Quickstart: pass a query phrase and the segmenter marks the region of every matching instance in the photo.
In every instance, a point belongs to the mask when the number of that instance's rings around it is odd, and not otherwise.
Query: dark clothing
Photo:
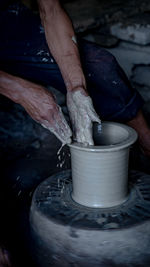
[[[7,10],[1,12],[0,19],[0,30],[1,34],[0,43],[0,69],[9,73],[47,86],[48,85],[52,86],[65,94],[66,92],[66,88],[59,69],[54,59],[50,53],[46,42],[43,28],[42,28],[39,16],[35,15],[27,8],[21,4],[15,4],[10,6]],[[82,40],[78,41],[82,64],[86,79],[89,93],[93,100],[94,107],[102,120],[109,120],[121,122],[125,122],[135,117],[141,107],[143,102],[139,94],[131,86],[125,74],[112,55],[98,45]],[[21,175],[22,179],[16,185],[16,177],[20,175],[20,171],[19,166],[12,172],[16,175],[11,175],[11,178],[7,177],[10,185],[15,184],[16,194],[17,195],[19,191],[31,191],[40,181],[41,173],[38,181],[38,174],[34,177],[26,178],[30,172],[30,166],[27,174],[23,171]]]
[[[0,69],[9,73],[47,86],[48,85],[53,87],[66,94],[66,88],[59,69],[54,59],[50,53],[45,39],[44,30],[41,25],[39,16],[34,14],[27,8],[21,4],[14,4],[0,14],[0,30],[1,34],[0,43]],[[143,102],[139,94],[131,86],[125,74],[113,56],[98,45],[82,40],[78,40],[78,41],[82,64],[86,79],[89,93],[93,100],[94,107],[102,120],[109,120],[121,122],[125,122],[135,117],[141,107]],[[19,168],[21,162],[15,170],[13,165],[13,171],[14,175],[12,175],[6,179],[12,187],[14,182],[16,195],[21,191],[29,192],[40,182],[41,176],[39,177],[37,173],[35,177],[30,176],[27,180],[28,173],[31,173],[31,165],[23,171],[19,183],[16,183],[16,177],[20,175],[21,170]]]
[[[0,16],[0,69],[14,75],[45,85],[50,85],[64,93],[66,93],[65,85],[58,67],[55,61],[49,51],[45,38],[44,31],[41,25],[40,18],[21,4],[11,6],[6,10],[1,11]],[[131,86],[126,76],[112,55],[100,46],[83,40],[78,40],[81,59],[89,93],[92,98],[96,110],[102,120],[109,120],[125,122],[135,117],[142,104],[142,100],[140,96]],[[17,205],[12,202],[12,209],[9,202],[7,208],[5,200],[0,203],[5,203],[4,207],[8,217],[6,227],[9,237],[14,234],[12,248],[17,251],[13,252],[17,255],[22,255],[22,239],[29,247],[30,241],[28,215],[31,196],[29,194],[46,176],[42,174],[42,170],[49,169],[49,175],[53,168],[54,157],[43,162],[36,160],[35,165],[29,161],[17,161],[8,172],[8,175],[3,175],[3,179],[8,189],[7,192],[11,200],[11,193],[19,205],[19,208],[16,208],[15,213],[18,215],[14,215],[14,208]],[[23,264],[27,254],[25,250],[24,256],[19,257],[22,263],[16,266],[24,266]],[[10,222],[12,227],[12,220],[15,221],[11,231]],[[16,237],[18,241],[14,244]],[[32,265],[33,264],[25,264],[25,266]],[[20,193],[22,197],[20,201]]]
[[[15,2],[17,1],[13,0],[1,0],[0,3],[0,11],[7,9],[9,6],[10,5],[14,3]]]
[[[0,69],[17,76],[45,85],[50,85],[66,94],[65,85],[58,67],[49,51],[45,38],[44,31],[41,25],[40,18],[21,4],[14,4],[0,14],[0,30],[1,34],[0,43]],[[97,45],[83,40],[78,41],[82,64],[86,79],[89,93],[93,100],[94,106],[97,112],[100,116],[102,120],[110,120],[122,122],[125,122],[135,117],[142,104],[142,100],[137,91],[132,88],[125,74],[114,58],[109,52]]]

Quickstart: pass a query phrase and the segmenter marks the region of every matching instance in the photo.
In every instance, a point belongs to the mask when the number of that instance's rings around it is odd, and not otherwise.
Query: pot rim
[[[106,121],[108,122],[102,122],[102,126],[104,124],[114,125],[119,126],[126,130],[128,133],[128,137],[123,141],[117,144],[96,146],[92,145],[86,145],[81,143],[75,142],[68,144],[69,147],[75,149],[82,151],[95,152],[108,152],[121,150],[130,146],[137,140],[138,136],[137,132],[132,128],[129,126],[116,122],[112,122]]]

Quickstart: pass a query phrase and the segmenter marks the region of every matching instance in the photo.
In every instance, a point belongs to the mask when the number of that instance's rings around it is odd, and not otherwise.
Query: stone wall
[[[93,9],[90,9],[91,13],[95,14],[93,17],[97,23],[97,26],[90,28],[87,24],[87,28],[81,33],[79,30],[79,33],[86,39],[90,41],[98,43],[109,51],[115,56],[117,60],[124,70],[128,77],[133,87],[137,89],[143,98],[145,102],[143,109],[148,120],[149,120],[150,106],[150,15],[150,1],[115,1],[111,1],[102,2],[98,1],[92,2],[95,8],[97,3],[98,5],[96,13]],[[97,11],[99,14],[97,17]]]

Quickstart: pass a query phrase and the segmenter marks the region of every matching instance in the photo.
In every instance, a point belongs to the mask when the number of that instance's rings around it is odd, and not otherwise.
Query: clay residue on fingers
[[[49,125],[51,124],[47,121],[45,119],[41,125],[45,128],[52,132],[62,143],[63,145],[68,144],[70,144],[72,142],[71,138],[72,134],[71,130],[64,116],[60,107],[58,105],[59,111],[59,118],[56,119],[53,125]]]
[[[85,95],[79,90],[74,92],[69,92],[67,96],[67,103],[73,128],[74,139],[78,142],[87,145],[92,145],[94,144],[92,136],[93,134],[93,122],[97,122],[101,125],[101,121],[94,109],[92,101],[90,97]]]

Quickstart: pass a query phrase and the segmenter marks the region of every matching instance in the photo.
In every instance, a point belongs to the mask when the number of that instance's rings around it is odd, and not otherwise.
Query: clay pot
[[[72,143],[70,146],[71,155],[72,173],[72,184],[73,186],[72,197],[74,201],[80,204],[88,207],[103,208],[111,207],[122,204],[127,199],[128,195],[128,169],[129,149],[131,145],[135,142],[137,138],[137,134],[135,130],[125,125],[119,123],[111,122],[102,122],[102,131],[97,123],[94,126],[93,134],[94,142],[95,146],[85,146],[81,144],[77,143]]]

